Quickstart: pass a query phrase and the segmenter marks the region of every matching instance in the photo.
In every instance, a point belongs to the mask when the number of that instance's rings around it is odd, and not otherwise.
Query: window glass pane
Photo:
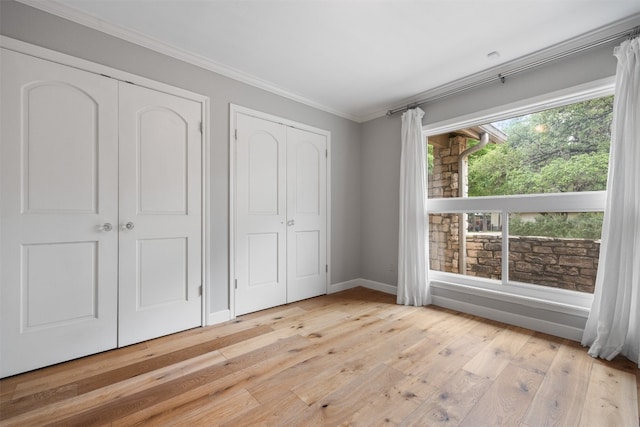
[[[455,214],[446,213],[442,214],[429,214],[429,247],[430,269],[438,271],[455,273],[459,273],[459,253],[460,249],[459,242],[460,219],[463,217],[459,214]]]
[[[430,205],[438,214],[430,213],[430,266],[432,270],[499,281],[503,283],[525,283],[588,293],[593,293],[598,262],[603,214],[599,212],[544,212],[549,209],[561,211],[575,209],[575,201],[586,211],[602,209],[602,199],[607,180],[613,95],[486,124],[474,126],[428,137],[428,195],[430,199],[439,199]],[[508,212],[509,240],[503,261],[501,217]],[[459,210],[468,211],[463,214],[446,213]],[[502,270],[508,270],[508,277],[502,277]],[[521,198],[503,197],[527,195]]]
[[[606,189],[613,96],[586,101],[489,124],[474,126],[440,135],[429,136],[429,198],[468,197],[595,191]],[[468,150],[478,145],[482,132],[489,136],[487,145],[470,155]],[[462,168],[467,170],[467,180],[460,172]]]
[[[598,262],[603,214],[599,212],[584,213],[512,213],[509,217],[509,280],[584,292],[593,293]]]
[[[451,213],[429,215],[430,244],[430,270],[461,274],[472,276],[500,280],[502,275],[502,241],[500,215],[496,212],[482,212],[478,213],[455,214]]]

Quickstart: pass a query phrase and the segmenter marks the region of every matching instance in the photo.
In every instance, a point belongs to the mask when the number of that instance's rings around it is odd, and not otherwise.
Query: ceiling
[[[145,42],[149,46],[182,53],[183,57],[221,73],[357,121],[373,118],[421,93],[514,60],[628,17],[640,15],[640,0],[257,0],[56,0],[45,3],[75,20],[132,39]],[[20,0],[44,9],[44,2]],[[489,58],[488,53],[499,52],[499,58]]]

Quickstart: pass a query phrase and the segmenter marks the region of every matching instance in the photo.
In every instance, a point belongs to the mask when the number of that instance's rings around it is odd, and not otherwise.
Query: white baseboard
[[[387,284],[366,279],[360,279],[360,286],[362,286],[370,289],[375,290],[389,294],[393,295],[397,295],[397,287],[392,285]]]
[[[366,279],[360,278],[329,285],[328,295],[330,294],[354,288],[359,286],[375,290],[394,295],[397,293],[397,289],[395,286],[387,284]]]
[[[512,313],[448,298],[434,295],[432,299],[433,304],[442,307],[505,323],[545,333],[574,341],[581,341],[583,333],[582,329],[570,326]]]
[[[330,294],[334,293],[339,292],[361,286],[360,281],[362,280],[360,279],[355,279],[347,281],[337,283],[335,284],[330,284],[327,293]]]
[[[225,322],[229,320],[231,320],[231,315],[230,310],[226,309],[228,310],[223,310],[211,313],[209,313],[207,320],[207,325],[212,325]]]

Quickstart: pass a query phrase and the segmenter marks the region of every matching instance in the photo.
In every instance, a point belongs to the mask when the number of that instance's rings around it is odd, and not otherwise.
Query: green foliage
[[[606,189],[609,152],[593,152],[576,155],[566,160],[559,158],[551,161],[541,169],[538,175],[538,186],[539,192],[548,192],[552,193],[563,192],[597,191]]]
[[[520,151],[511,149],[510,144],[506,143],[501,145],[490,145],[476,154],[483,154],[469,159],[469,171],[468,176],[469,196],[483,196],[517,194],[524,194],[519,191],[523,189],[527,193],[527,185],[534,177],[529,171]]]
[[[433,174],[434,160],[433,147],[431,144],[427,144],[427,149],[428,147],[427,154],[427,171],[428,175],[432,175]]]
[[[511,216],[509,222],[509,234],[513,236],[543,236],[561,238],[575,238],[592,239],[597,240],[601,238],[601,230],[603,218],[603,214],[598,212],[592,212],[588,213],[579,213],[572,216],[562,213],[552,213],[537,215],[534,221],[524,221],[519,216],[515,215]]]
[[[469,157],[469,196],[483,196],[605,190],[606,185],[613,97],[606,97],[587,101],[508,120],[496,124],[508,135],[508,141],[501,145],[491,144]]]

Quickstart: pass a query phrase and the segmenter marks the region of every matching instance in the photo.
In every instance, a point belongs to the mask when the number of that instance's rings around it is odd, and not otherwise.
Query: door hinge
[[[325,270],[328,274],[328,264],[326,264],[326,267],[325,265],[326,268]]]
[[[201,284],[198,288],[198,292],[199,296],[202,296],[203,290],[203,288]]]
[[[236,279],[234,280],[235,284],[234,285],[236,290],[238,287],[238,280]]]
[[[234,138],[237,142],[238,136],[238,132],[237,127],[234,131]]]
[[[325,157],[328,158],[328,149],[326,149],[325,152]]]
[[[200,122],[199,124],[199,128],[201,135],[203,132],[203,122]]]

